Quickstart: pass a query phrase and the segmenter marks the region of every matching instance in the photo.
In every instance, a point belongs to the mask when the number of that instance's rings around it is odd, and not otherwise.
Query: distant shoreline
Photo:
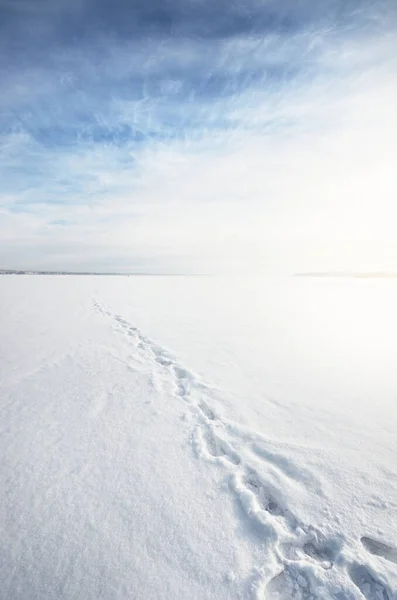
[[[129,277],[210,277],[217,276],[213,273],[159,273],[137,272],[124,273],[110,272],[93,272],[63,271],[49,271],[27,270],[5,269],[0,269],[0,275],[8,275],[63,276],[96,276]],[[350,278],[359,279],[388,279],[397,278],[397,272],[300,272],[290,274],[289,276],[300,278],[342,278],[346,279]],[[283,275],[288,277],[288,273]]]
[[[345,278],[370,279],[378,278],[376,279],[385,278],[397,278],[397,273],[393,272],[331,272],[310,272],[306,273],[296,273],[293,275],[294,277],[315,278]]]
[[[128,273],[106,272],[85,272],[63,271],[46,271],[26,270],[22,270],[0,269],[0,275],[59,275],[66,276],[70,275],[87,276],[111,276],[130,277],[134,276],[151,277],[157,277],[161,276],[170,277],[197,277],[210,276],[210,274],[200,273],[195,274],[183,273],[150,273],[134,272]]]

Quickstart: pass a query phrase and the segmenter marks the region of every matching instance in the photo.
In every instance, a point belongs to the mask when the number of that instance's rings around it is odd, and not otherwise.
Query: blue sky
[[[180,0],[139,2],[123,0],[0,0],[0,236],[0,267],[144,272],[277,271],[353,268],[358,269],[397,268],[397,251],[392,224],[396,216],[395,143],[397,128],[394,105],[397,94],[397,7],[393,1],[239,1]]]

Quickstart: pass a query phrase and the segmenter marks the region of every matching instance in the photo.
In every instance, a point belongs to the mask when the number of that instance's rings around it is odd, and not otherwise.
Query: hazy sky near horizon
[[[397,130],[397,3],[393,0],[250,0],[235,2],[215,0],[0,0],[0,268],[14,268],[160,272],[279,271],[342,269],[397,269],[395,225],[397,218],[396,148]]]

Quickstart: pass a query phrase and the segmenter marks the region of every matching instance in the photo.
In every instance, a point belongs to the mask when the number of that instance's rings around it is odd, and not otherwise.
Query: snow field
[[[169,353],[140,333],[137,328],[94,301],[95,308],[116,322],[121,330],[146,357],[167,371],[167,377],[171,377],[176,395],[184,402],[189,403],[189,411],[195,424],[192,440],[192,446],[197,456],[219,464],[227,474],[230,489],[235,496],[250,535],[261,545],[263,554],[263,565],[256,565],[251,586],[253,598],[297,598],[312,600],[319,598],[356,598],[358,589],[367,600],[390,600],[395,597],[385,578],[378,578],[371,569],[349,558],[349,552],[343,552],[347,541],[342,533],[330,529],[328,534],[300,521],[289,511],[286,490],[292,494],[294,486],[310,485],[314,493],[323,494],[321,485],[309,471],[302,469],[282,456],[277,456],[267,450],[265,440],[261,441],[255,433],[245,431],[217,415],[210,403],[216,392],[201,381],[197,375],[178,364]],[[360,539],[363,547],[359,549],[360,558],[365,555],[365,551],[396,564],[397,550],[376,540],[364,536]],[[265,478],[260,475],[260,470],[267,472]]]
[[[302,445],[302,432],[308,424],[296,418],[301,408],[287,407],[301,433],[287,439],[268,433],[277,429],[274,411],[286,407],[256,402],[229,410],[234,398],[224,387],[193,371],[177,353],[143,332],[139,305],[121,312],[118,292],[124,288],[123,301],[135,306],[129,280],[118,280],[111,291],[108,278],[99,282],[93,278],[23,278],[1,280],[4,339],[1,346],[2,432],[0,472],[3,483],[0,596],[6,598],[247,598],[270,600],[342,599],[389,600],[397,599],[397,551],[394,543],[396,500],[396,471],[389,457],[392,449],[386,435],[382,445],[361,425],[346,441],[345,447],[334,447],[323,426],[337,430],[342,414],[324,415],[319,427]],[[268,428],[252,417],[257,412],[268,418]],[[338,435],[344,439],[349,421],[348,413]],[[357,456],[361,442],[364,467]],[[236,419],[238,411],[246,412],[248,418]],[[368,461],[368,448],[378,453]],[[177,327],[177,318],[171,318],[170,327]],[[168,337],[160,332],[156,340]],[[307,419],[316,419],[311,410]]]

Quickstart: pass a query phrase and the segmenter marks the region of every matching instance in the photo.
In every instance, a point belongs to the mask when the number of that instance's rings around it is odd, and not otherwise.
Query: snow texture
[[[324,379],[324,360],[344,361],[354,331],[364,325],[374,341],[384,335],[381,319],[371,329],[356,310],[347,311],[365,293],[372,309],[383,299],[382,319],[390,318],[397,285],[389,282],[381,291],[368,282],[312,283],[261,283],[263,306],[249,283],[243,295],[233,294],[237,284],[206,279],[8,276],[1,278],[1,487],[0,598],[18,600],[33,599],[224,598],[267,600],[397,600],[397,507],[395,449],[391,387],[383,390],[383,399],[370,402],[364,390],[372,390],[381,368],[367,348],[340,380]],[[339,357],[332,343],[345,329],[349,316],[352,320]],[[309,328],[307,315],[320,310],[328,315],[320,329],[318,315]],[[346,313],[330,314],[327,302],[346,307]],[[303,383],[306,370],[312,370],[312,386]],[[351,386],[357,372],[363,373],[360,385]],[[392,330],[383,342],[389,353]],[[322,380],[325,391],[323,402],[318,396]],[[284,299],[292,295],[295,312]],[[291,351],[291,340],[302,342]]]

